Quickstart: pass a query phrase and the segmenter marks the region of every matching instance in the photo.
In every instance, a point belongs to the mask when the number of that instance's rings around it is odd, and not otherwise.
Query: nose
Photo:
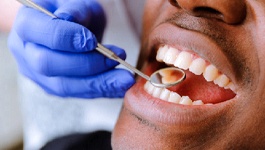
[[[245,0],[169,0],[169,2],[173,5],[182,9],[188,13],[194,16],[201,17],[218,19],[223,21],[229,24],[238,24],[242,22],[245,19],[246,15],[246,7]]]

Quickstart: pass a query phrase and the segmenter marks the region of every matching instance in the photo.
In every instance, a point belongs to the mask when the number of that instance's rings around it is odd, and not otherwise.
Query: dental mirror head
[[[155,86],[157,87],[164,88],[170,87],[178,84],[185,80],[186,76],[185,72],[181,69],[173,67],[167,67],[169,68],[165,68],[158,70],[151,75],[150,78],[149,82]]]

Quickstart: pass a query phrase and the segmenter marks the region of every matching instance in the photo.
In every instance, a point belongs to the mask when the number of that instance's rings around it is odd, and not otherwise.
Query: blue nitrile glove
[[[103,9],[96,1],[90,0],[40,0],[36,2],[56,15],[59,19],[53,19],[45,14],[31,8],[26,7],[22,7],[18,13],[14,26],[9,37],[9,46],[19,66],[20,72],[38,84],[49,93],[63,97],[95,98],[98,97],[123,97],[125,93],[135,82],[133,75],[127,70],[113,68],[118,65],[118,63],[105,57],[101,54],[94,50],[97,43],[96,37],[101,40],[106,21]],[[108,45],[109,48],[124,60],[126,56],[125,51],[117,47]]]

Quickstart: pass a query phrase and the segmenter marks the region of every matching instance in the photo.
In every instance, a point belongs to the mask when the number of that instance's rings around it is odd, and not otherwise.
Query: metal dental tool
[[[126,62],[120,58],[110,50],[105,47],[99,43],[98,42],[96,50],[98,51],[109,58],[118,62],[129,69],[145,79],[155,86],[157,87],[164,88],[173,86],[178,84],[185,80],[186,76],[185,72],[179,68],[171,67],[161,69],[153,73],[150,77],[145,74]],[[54,18],[59,18],[44,8],[35,3],[30,0],[16,0],[26,6],[36,9]]]

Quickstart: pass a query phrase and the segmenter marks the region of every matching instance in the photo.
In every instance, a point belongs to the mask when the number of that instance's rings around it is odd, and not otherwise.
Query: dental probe
[[[129,69],[130,70],[134,72],[148,81],[152,84],[157,87],[164,88],[173,86],[178,84],[185,80],[186,76],[186,75],[184,71],[178,68],[173,67],[165,68],[159,70],[152,74],[150,77],[137,69],[120,58],[114,53],[110,50],[105,47],[99,43],[98,42],[96,49],[98,51],[109,58],[118,62]],[[53,18],[59,18],[49,11],[30,0],[16,0],[25,6],[33,8],[42,12],[52,17]],[[173,76],[173,81],[171,75],[176,75],[175,78]]]

